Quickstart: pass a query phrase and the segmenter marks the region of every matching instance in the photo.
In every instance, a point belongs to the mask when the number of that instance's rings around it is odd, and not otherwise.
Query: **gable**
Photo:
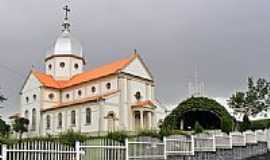
[[[130,74],[136,76],[141,77],[145,79],[153,80],[153,78],[151,74],[146,66],[143,62],[140,57],[137,56],[131,63],[126,66],[124,70],[122,70],[122,72]]]
[[[35,77],[33,73],[31,72],[28,76],[24,83],[22,88],[21,91],[22,92],[26,92],[24,91],[35,89],[41,87],[39,86],[43,86],[42,85],[39,80]]]

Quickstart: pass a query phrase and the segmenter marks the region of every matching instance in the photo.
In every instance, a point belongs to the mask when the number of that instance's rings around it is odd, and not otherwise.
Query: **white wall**
[[[40,110],[40,105],[42,100],[41,93],[41,88],[40,90],[41,84],[32,73],[28,78],[21,92],[20,99],[21,106],[20,111],[22,116],[26,118],[30,121],[29,129],[29,133],[30,135],[34,134],[37,135],[39,134],[39,130],[40,114],[39,116]],[[37,114],[36,117],[36,129],[34,130],[32,130],[32,110],[35,109]],[[25,117],[25,111],[28,111],[28,117]],[[27,103],[26,98],[27,96],[29,100]],[[36,95],[36,99],[34,99],[34,95]]]

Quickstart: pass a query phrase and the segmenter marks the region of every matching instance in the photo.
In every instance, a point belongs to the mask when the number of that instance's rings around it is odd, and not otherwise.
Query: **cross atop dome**
[[[62,25],[64,27],[63,31],[67,31],[70,32],[70,27],[71,25],[69,21],[69,13],[71,12],[71,8],[70,10],[68,3],[67,6],[66,4],[64,8],[63,6],[63,10],[65,11],[65,16],[64,21]]]

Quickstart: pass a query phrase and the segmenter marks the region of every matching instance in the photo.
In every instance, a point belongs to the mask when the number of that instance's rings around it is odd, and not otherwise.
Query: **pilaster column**
[[[148,126],[150,130],[152,127],[152,113],[150,112],[147,113],[148,121]]]
[[[143,116],[143,112],[144,111],[140,110],[140,128],[143,129],[144,128],[143,119],[144,121]]]

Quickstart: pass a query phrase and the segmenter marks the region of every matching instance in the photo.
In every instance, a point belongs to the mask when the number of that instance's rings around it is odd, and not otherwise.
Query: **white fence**
[[[80,154],[80,152],[78,152],[72,147],[60,144],[55,142],[35,141],[31,141],[29,142],[25,142],[12,145],[2,145],[1,148],[1,154],[0,158],[3,160],[66,160],[75,160]]]
[[[231,135],[223,134],[217,134],[219,135],[214,135],[215,137],[215,145],[217,149],[232,149],[232,139]]]
[[[176,155],[174,154],[181,155],[194,155],[194,137],[192,136],[174,135],[171,135],[173,136],[170,136],[165,139],[166,143],[166,153],[170,155]]]
[[[194,150],[198,152],[214,152],[216,151],[215,136],[206,134],[199,134],[194,137]]]
[[[237,147],[246,146],[246,140],[245,135],[239,132],[234,132],[230,133],[232,140],[232,145],[233,147]]]
[[[260,142],[267,142],[269,145],[270,135],[270,130],[265,131],[259,130],[254,132],[248,131],[243,133],[237,132],[233,132],[228,135],[224,133],[208,134],[201,134],[193,136],[175,135],[167,137],[162,140],[156,138],[146,137],[129,138],[122,142],[120,142],[108,139],[92,139],[81,143],[77,141],[75,147],[67,146],[56,142],[34,141],[11,145],[0,145],[0,159],[3,160],[124,160],[165,159],[169,156],[174,155],[186,156],[195,155],[196,152],[214,152],[218,149],[231,149],[234,147],[244,147],[248,144],[254,144]]]
[[[257,141],[256,137],[255,132],[251,131],[248,131],[244,132],[244,134],[246,139],[246,143],[249,144],[256,144],[257,142]]]

